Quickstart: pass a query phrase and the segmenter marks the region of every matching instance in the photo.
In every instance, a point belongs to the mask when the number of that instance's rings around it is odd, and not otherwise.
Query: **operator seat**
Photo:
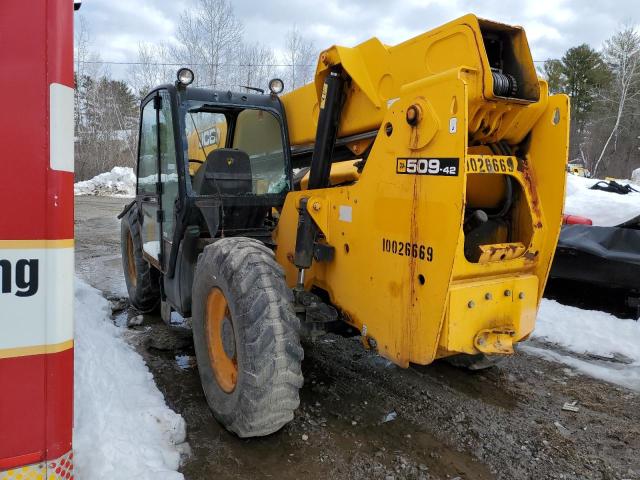
[[[206,160],[193,177],[192,185],[194,192],[198,195],[222,195],[243,196],[254,195],[251,162],[249,156],[245,151],[229,148],[220,148],[211,151],[207,156]],[[237,206],[225,204],[226,199],[222,198],[222,228],[228,231],[261,228],[269,211],[269,207],[259,206]],[[212,236],[217,232],[210,232]]]
[[[203,164],[196,173],[193,180],[193,189],[196,194],[201,195],[230,194],[252,194],[252,178],[251,163],[248,154],[241,150],[229,148],[220,148],[211,151]]]

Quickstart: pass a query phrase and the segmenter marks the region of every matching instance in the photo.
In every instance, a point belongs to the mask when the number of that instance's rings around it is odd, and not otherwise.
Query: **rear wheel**
[[[131,305],[141,312],[148,312],[154,310],[159,303],[160,298],[159,285],[159,273],[143,258],[141,233],[137,215],[137,210],[134,205],[121,219],[121,251],[125,281]]]
[[[299,338],[299,323],[292,306],[292,292],[286,285],[282,269],[277,263],[271,250],[256,240],[239,237],[220,239],[205,248],[198,261],[193,286],[192,320],[195,350],[203,389],[209,405],[215,416],[226,428],[241,437],[261,436],[273,433],[292,420],[294,411],[299,405],[299,389],[303,383],[301,368],[303,353]]]

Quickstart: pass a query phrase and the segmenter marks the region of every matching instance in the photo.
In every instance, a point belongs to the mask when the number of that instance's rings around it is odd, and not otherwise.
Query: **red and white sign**
[[[0,4],[0,89],[3,107],[0,111],[0,293],[0,468],[0,479],[15,478],[18,473],[37,472],[35,478],[72,478],[73,364],[73,11],[71,0],[3,0]]]

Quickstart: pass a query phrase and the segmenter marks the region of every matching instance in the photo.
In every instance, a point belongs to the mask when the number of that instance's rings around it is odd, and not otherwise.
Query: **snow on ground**
[[[564,305],[552,300],[543,299],[541,304],[532,338],[558,345],[565,351],[587,356],[585,360],[554,351],[523,344],[520,349],[550,360],[566,364],[588,375],[640,391],[640,321],[620,319],[605,312],[584,310],[579,308]]]
[[[617,363],[613,363],[608,365],[603,362],[588,361],[554,351],[529,345],[521,345],[519,349],[521,351],[538,356],[546,360],[567,365],[579,372],[597,379],[619,385],[640,392],[640,365],[628,365]]]
[[[540,306],[534,336],[559,344],[568,350],[579,354],[590,353],[598,356],[612,359],[617,355],[621,355],[640,365],[640,322],[629,319],[621,319],[605,312],[586,310],[561,304],[553,300],[543,299]]]
[[[142,358],[122,338],[122,330],[111,323],[109,302],[95,289],[76,277],[75,310],[75,327],[74,460],[77,478],[95,480],[119,478],[182,480],[184,475],[177,472],[181,453],[189,452],[185,441],[186,429],[184,420],[167,406]]]
[[[75,195],[93,195],[104,196],[127,197],[134,197],[136,193],[136,177],[132,168],[128,167],[114,167],[111,171],[100,174],[88,180],[75,183],[74,190]]]
[[[640,193],[634,192],[624,195],[598,190],[590,190],[591,186],[601,180],[585,178],[568,173],[567,179],[564,214],[583,216],[591,219],[596,226],[616,226],[640,215]],[[618,183],[625,185],[630,181],[621,179]]]

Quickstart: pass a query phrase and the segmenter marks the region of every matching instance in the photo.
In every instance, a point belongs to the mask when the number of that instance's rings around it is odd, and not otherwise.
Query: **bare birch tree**
[[[314,72],[316,60],[316,52],[313,42],[306,38],[295,25],[287,33],[285,44],[284,63],[287,64],[288,73],[285,85],[288,89],[292,90],[311,81]]]
[[[155,45],[141,42],[138,46],[138,52],[137,63],[129,68],[129,83],[135,93],[139,98],[143,98],[149,90],[159,84],[170,82],[175,79],[176,67],[171,60],[168,47],[163,43]]]
[[[276,60],[273,51],[269,48],[258,43],[249,45],[245,45],[241,50],[237,58],[240,66],[237,70],[238,77],[235,82],[239,86],[245,86],[266,89],[269,80],[276,76]]]
[[[640,80],[640,36],[634,27],[625,27],[604,43],[603,58],[611,70],[613,77],[610,90],[603,95],[604,102],[611,105],[615,113],[615,121],[595,163],[593,174],[596,175],[607,150],[611,142],[617,135],[628,103],[637,99],[640,94],[639,84]]]
[[[180,17],[176,35],[180,45],[173,50],[175,61],[186,63],[194,69],[197,85],[218,88],[223,85],[230,86],[229,77],[235,73],[231,65],[237,64],[237,56],[241,50],[243,35],[243,25],[236,17],[231,2],[227,0],[197,0],[195,7],[185,10]]]

